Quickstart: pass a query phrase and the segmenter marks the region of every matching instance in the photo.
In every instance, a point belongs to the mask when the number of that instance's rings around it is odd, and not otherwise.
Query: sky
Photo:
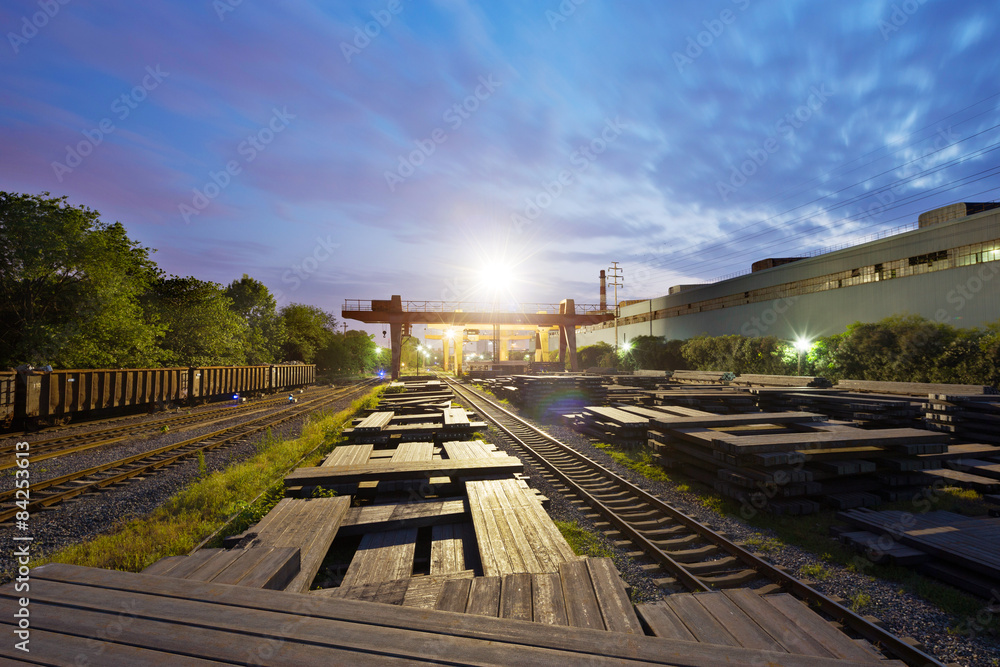
[[[624,280],[618,299],[659,297],[672,285],[705,282],[746,270],[756,259],[807,254],[914,224],[920,212],[958,201],[989,201],[999,197],[1000,50],[995,47],[1000,9],[991,0],[850,0],[843,2],[737,0],[663,1],[544,0],[491,2],[453,0],[344,2],[7,0],[0,9],[0,190],[37,194],[45,191],[99,211],[106,222],[120,221],[166,273],[226,284],[246,273],[268,285],[281,304],[313,304],[339,316],[345,299],[439,300],[597,303],[599,271],[618,263]]]

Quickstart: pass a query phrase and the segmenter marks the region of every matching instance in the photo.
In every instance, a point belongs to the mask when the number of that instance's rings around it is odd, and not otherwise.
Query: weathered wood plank
[[[532,579],[529,573],[516,573],[504,576],[502,580],[500,602],[500,617],[502,618],[532,621]]]
[[[605,629],[605,627],[596,595],[594,591],[586,563],[578,560],[564,563],[559,566],[560,583],[567,612],[568,625],[579,628]]]
[[[737,605],[720,592],[696,593],[695,596],[704,608],[725,627],[728,632],[736,639],[740,646],[779,652],[785,649]]]
[[[467,502],[463,500],[421,500],[398,504],[373,505],[349,508],[339,530],[338,535],[356,535],[371,532],[457,523],[470,520]]]
[[[666,597],[665,602],[695,636],[699,642],[736,647],[739,646],[739,642],[727,631],[725,627],[708,612],[692,594],[679,594]]]
[[[525,649],[539,646],[559,652],[557,664],[565,665],[600,659],[644,661],[661,664],[716,665],[721,663],[764,664],[771,662],[792,667],[845,667],[843,662],[694,643],[553,626],[467,614],[451,614],[347,600],[327,600],[322,596],[259,590],[52,563],[33,570],[33,597],[51,593],[61,606],[67,596],[48,587],[49,583],[66,580],[87,593],[79,604],[103,604],[117,616],[123,603],[158,612],[166,596],[210,611],[206,614],[190,614],[188,608],[181,609],[181,623],[212,624],[219,620],[234,619],[234,633],[256,633],[257,619],[262,617],[263,632],[272,632],[292,620],[296,639],[308,631],[318,645],[344,646],[352,625],[371,646],[372,636],[379,640],[377,650],[393,651],[395,646],[418,645],[421,655],[409,654],[411,660],[448,654],[450,660],[508,661],[515,652],[521,660],[534,662],[534,655]],[[495,653],[465,653],[457,649],[466,645],[463,640],[473,640],[476,647],[492,646],[498,649]],[[357,655],[340,655],[327,650],[318,662],[357,661]],[[18,596],[10,585],[0,588],[0,594],[9,606]],[[81,635],[98,637],[101,624],[79,629]],[[123,638],[145,646],[143,631]],[[56,624],[67,616],[62,605],[59,614],[48,619]],[[903,667],[898,661],[884,661],[880,667]],[[114,591],[124,592],[125,598],[111,599]],[[188,654],[201,645],[191,639]],[[40,621],[32,629],[51,630]],[[268,611],[266,617],[255,616],[257,610]],[[316,656],[294,656],[307,662]],[[242,639],[245,646],[247,634],[234,634]],[[235,639],[222,641],[229,648]],[[380,626],[376,634],[368,625]],[[4,611],[0,618],[12,616]]]
[[[538,623],[563,626],[568,625],[567,613],[562,593],[561,584],[558,572],[532,574],[532,619]]]
[[[586,562],[601,611],[605,626],[609,631],[633,634],[643,634],[642,628],[620,577],[610,558],[588,558]]]
[[[411,576],[413,569],[413,559],[417,535],[417,529],[403,529],[366,534],[362,539],[357,552],[344,577],[341,586],[354,586],[367,583],[390,581]]]
[[[434,525],[432,532],[430,574],[444,574],[464,571],[466,568],[464,556],[464,546],[462,525],[457,524]]]
[[[863,662],[877,662],[877,657],[867,650],[857,645],[848,637],[837,630],[830,624],[790,594],[764,595],[765,601],[782,613],[793,623],[837,657]]]
[[[485,576],[472,579],[466,613],[489,616],[498,618],[502,583],[502,577],[496,576]]]
[[[663,602],[658,602],[653,604],[641,604],[636,606],[636,610],[657,637],[690,641],[697,641],[693,634],[691,633],[673,610]]]
[[[303,467],[297,469],[285,477],[285,486],[319,486],[368,481],[415,479],[446,476],[460,479],[523,472],[523,465],[518,458],[507,456],[484,459],[458,460],[443,460],[424,462],[412,462],[400,463],[389,461],[370,462],[362,466],[355,465],[320,467]]]
[[[443,611],[449,611],[463,613],[465,612],[468,600],[471,579],[464,578],[460,579],[451,579],[445,582],[434,608]]]

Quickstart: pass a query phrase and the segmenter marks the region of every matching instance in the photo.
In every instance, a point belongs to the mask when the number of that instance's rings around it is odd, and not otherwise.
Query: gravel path
[[[72,501],[60,504],[49,510],[33,512],[30,518],[30,533],[33,537],[31,557],[38,558],[66,546],[112,531],[123,523],[149,514],[199,476],[197,459],[192,457],[144,477],[139,477],[97,493],[85,494]],[[264,442],[265,434],[261,433],[244,442],[210,451],[205,454],[206,468],[210,473],[254,456]],[[108,457],[112,460],[125,456],[124,451],[143,451],[167,444],[157,437],[118,444],[109,452],[94,450],[76,456],[91,455],[93,461]],[[271,432],[277,438],[293,438],[299,435],[307,417],[303,416],[285,423]],[[11,550],[1,550],[0,555],[0,584],[9,581],[15,565]],[[188,431],[173,441],[194,437],[200,431],[214,431],[241,420],[238,415],[228,423],[216,424],[194,431]],[[0,544],[12,544],[13,527],[0,527]],[[325,409],[334,411],[345,409],[356,397],[337,400]],[[37,467],[56,467],[57,458],[38,463]],[[242,421],[248,421],[260,415],[244,415]],[[307,392],[299,398],[308,398],[312,392]],[[163,415],[149,415],[147,420]]]
[[[955,618],[914,594],[903,592],[899,584],[850,571],[843,567],[824,561],[815,554],[780,542],[775,534],[748,525],[737,519],[720,514],[704,506],[696,493],[678,491],[675,483],[652,481],[617,463],[605,452],[593,446],[589,439],[561,425],[540,422],[523,414],[516,408],[508,408],[551,435],[699,521],[727,534],[735,542],[750,542],[757,545],[766,561],[781,565],[801,578],[816,579],[800,573],[803,567],[820,565],[831,575],[814,586],[822,592],[850,599],[860,593],[869,596],[871,601],[861,612],[879,618],[888,630],[901,637],[912,637],[923,643],[924,650],[943,662],[972,667],[997,667],[1000,663],[1000,642],[996,637],[959,635],[947,632],[949,627],[967,627],[976,620]],[[527,464],[524,471],[531,479],[531,485],[551,499],[550,515],[556,520],[577,520],[585,529],[594,530],[593,524]],[[632,597],[636,602],[651,601],[661,596],[653,581],[619,549],[608,545],[618,555],[613,559],[624,579],[637,590]],[[511,454],[515,454],[498,440],[496,444]]]

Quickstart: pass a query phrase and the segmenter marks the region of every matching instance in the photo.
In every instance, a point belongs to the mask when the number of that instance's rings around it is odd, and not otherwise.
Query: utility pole
[[[615,260],[609,270],[611,280],[609,284],[614,287],[615,316],[614,320],[615,324],[615,357],[617,362],[619,346],[618,335],[618,320],[619,312],[617,291],[618,287],[623,287],[623,280],[622,269]]]

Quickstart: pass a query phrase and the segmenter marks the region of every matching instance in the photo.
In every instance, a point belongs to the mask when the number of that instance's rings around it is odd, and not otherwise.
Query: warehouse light
[[[809,352],[812,348],[813,342],[807,339],[801,338],[797,338],[793,344],[796,350],[802,353]]]

